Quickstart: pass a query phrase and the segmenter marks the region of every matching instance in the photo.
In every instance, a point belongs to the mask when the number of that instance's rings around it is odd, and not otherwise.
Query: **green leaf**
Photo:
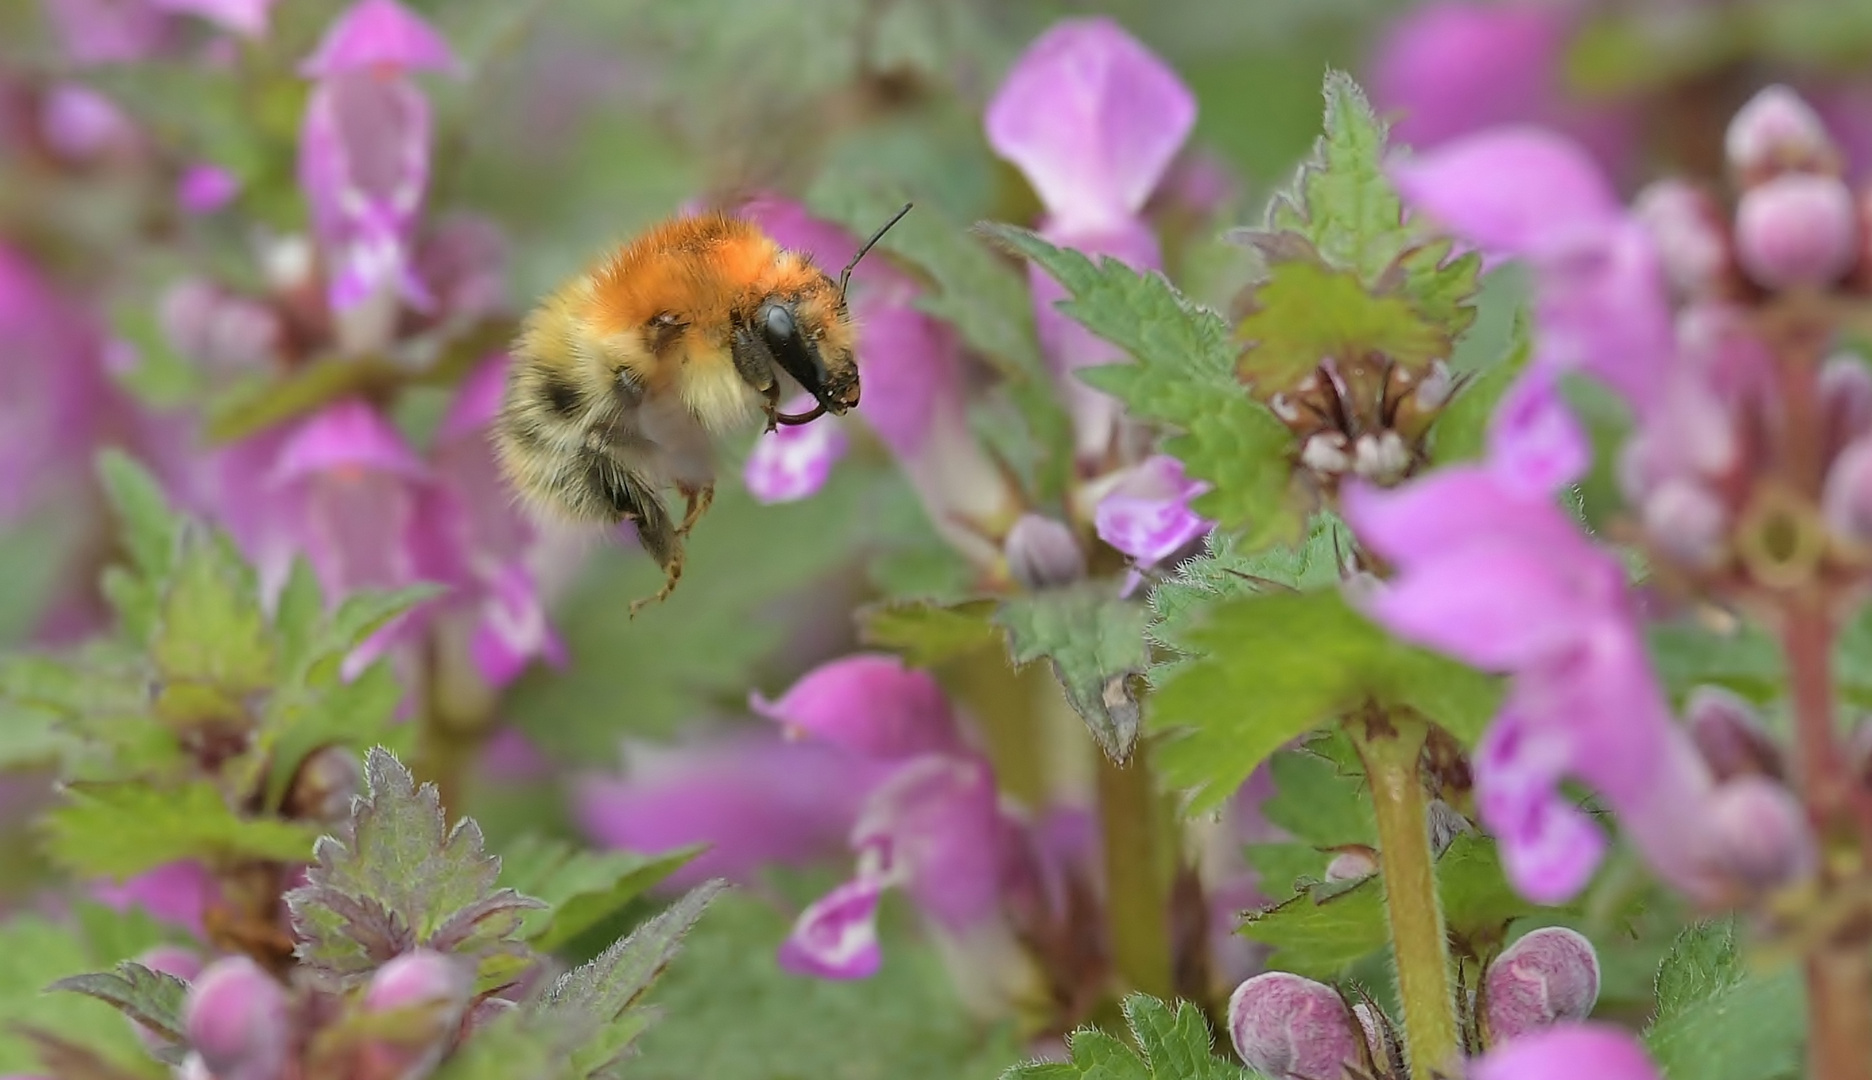
[[[1210,1027],[1200,1008],[1189,1002],[1180,1000],[1174,1010],[1164,1002],[1141,993],[1126,996],[1122,1009],[1137,1048],[1097,1028],[1082,1028],[1068,1037],[1071,1060],[1065,1063],[1036,1063],[1013,1066],[1003,1074],[1003,1080],[1186,1080],[1250,1080],[1261,1075],[1215,1053]]]
[[[1724,919],[1685,928],[1659,970],[1657,982],[1657,1014],[1643,1036],[1654,1060],[1668,1080],[1788,1080],[1801,1075],[1806,1028],[1805,1001],[1799,971],[1788,965],[1769,972],[1751,971],[1742,956],[1733,922]]]
[[[125,961],[118,964],[114,972],[82,974],[66,977],[48,986],[47,991],[73,992],[105,1002],[127,1017],[172,1043],[181,1043],[187,1041],[182,1019],[183,1004],[189,989],[189,983],[169,974],[152,970],[138,963]]]
[[[517,939],[526,912],[544,905],[497,885],[500,861],[484,853],[482,833],[473,820],[464,818],[448,829],[434,784],[417,785],[411,773],[388,750],[373,748],[365,759],[366,794],[354,803],[353,815],[339,835],[320,838],[304,885],[285,897],[299,942],[295,955],[308,965],[346,976],[361,975],[415,946],[484,957],[484,969],[521,949]]]
[[[1293,889],[1301,878],[1320,881],[1335,849],[1351,845],[1377,846],[1375,822],[1362,771],[1355,764],[1355,753],[1342,731],[1326,730],[1302,747],[1277,753],[1268,762],[1275,793],[1261,803],[1261,815],[1290,839],[1248,846],[1247,859],[1259,871],[1264,885],[1271,890]]]
[[[1240,930],[1242,936],[1274,946],[1269,965],[1319,979],[1330,979],[1389,944],[1381,879],[1375,875],[1357,881],[1310,885],[1288,900],[1247,916]],[[1520,897],[1505,878],[1492,840],[1475,832],[1458,834],[1437,860],[1437,886],[1450,936],[1460,941],[1481,943],[1498,942],[1513,919],[1545,909]]]
[[[43,821],[47,853],[58,865],[82,877],[107,876],[120,880],[169,862],[188,859],[221,860],[258,859],[303,862],[311,853],[317,832],[307,825],[275,819],[240,817],[211,782],[199,781],[176,788],[159,788],[136,780],[116,783],[68,785],[63,804],[49,813]]]
[[[150,579],[160,579],[168,573],[182,521],[171,511],[161,486],[151,474],[127,455],[113,448],[99,453],[98,466],[102,486],[119,520],[121,541],[131,554],[133,567]]]
[[[1136,687],[1150,662],[1150,650],[1144,633],[1152,615],[1145,605],[1115,596],[1109,583],[1089,582],[1072,587],[1011,596],[996,613],[993,621],[1007,632],[1010,659],[1017,668],[1043,658],[1048,661],[1070,704],[1086,721],[1096,741],[1108,756],[1119,763],[1128,759],[1138,736],[1141,712]]]
[[[378,660],[350,680],[322,687],[287,684],[270,696],[261,719],[260,739],[266,752],[268,768],[264,806],[279,808],[296,773],[307,755],[328,746],[343,746],[361,754],[372,746],[410,738],[412,725],[394,725],[394,713],[406,691],[387,658]]]
[[[241,716],[243,697],[272,686],[277,650],[269,623],[261,606],[256,576],[225,537],[195,526],[183,528],[174,567],[164,583],[157,631],[150,645],[151,656],[164,678],[166,692],[180,686],[208,691],[235,719]]]
[[[1274,262],[1267,277],[1253,288],[1253,310],[1236,326],[1239,337],[1248,343],[1236,365],[1242,380],[1273,390],[1291,386],[1317,369],[1323,357],[1353,357],[1376,351],[1417,369],[1450,354],[1451,340],[1447,333],[1427,321],[1405,297],[1378,293],[1350,273],[1338,271],[1305,257]]]
[[[0,924],[0,1073],[27,1075],[46,1071],[33,1044],[19,1030],[25,1026],[83,1044],[127,1074],[159,1080],[170,1074],[141,1047],[128,1024],[106,1003],[76,994],[50,994],[45,989],[58,981],[125,958],[101,955],[68,927],[34,914],[17,914]]]
[[[1329,71],[1324,82],[1325,109],[1324,134],[1290,186],[1271,201],[1265,231],[1296,233],[1307,238],[1331,266],[1353,272],[1369,287],[1389,276],[1402,274],[1401,288],[1416,310],[1439,325],[1451,340],[1462,335],[1476,319],[1472,299],[1479,289],[1480,257],[1474,253],[1452,260],[1450,242],[1430,236],[1421,225],[1405,225],[1401,200],[1384,172],[1387,132],[1357,84],[1343,72]]]
[[[650,1023],[639,1003],[675,958],[685,935],[724,886],[716,880],[694,890],[591,961],[564,975],[548,989],[535,1010],[547,1023],[586,1033],[573,1059],[578,1076],[612,1077],[619,1062]]]
[[[1289,501],[1291,433],[1267,408],[1252,398],[1234,375],[1237,348],[1222,317],[1183,298],[1159,273],[1142,274],[1107,256],[1095,264],[1080,252],[1059,248],[1027,230],[994,223],[977,227],[1018,254],[1041,264],[1072,297],[1059,305],[1062,311],[1092,332],[1128,351],[1134,362],[1081,371],[1082,381],[1123,399],[1136,414],[1182,430],[1165,445],[1191,475],[1210,482],[1214,489],[1197,499],[1192,507],[1229,530],[1252,527],[1250,547],[1295,535],[1299,521]]]
[[[1431,430],[1432,462],[1438,466],[1464,461],[1480,460],[1484,454],[1488,424],[1505,392],[1526,368],[1532,354],[1531,332],[1525,316],[1517,316],[1509,355],[1466,382],[1438,416]]]
[[[1336,588],[1311,592],[1253,595],[1217,604],[1181,637],[1197,658],[1177,665],[1160,684],[1147,719],[1150,729],[1168,735],[1155,758],[1168,785],[1193,790],[1192,814],[1215,808],[1236,791],[1256,765],[1289,740],[1368,701],[1412,708],[1465,742],[1473,741],[1498,705],[1499,681],[1448,659],[1396,641],[1349,606]]]
[[[900,652],[911,667],[930,667],[997,643],[1001,636],[993,620],[998,603],[990,598],[947,605],[925,601],[915,601],[877,604],[858,611],[860,642],[869,646]]]
[[[880,922],[883,968],[869,979],[854,981],[801,978],[780,968],[774,952],[789,932],[794,906],[783,910],[743,892],[720,899],[688,940],[682,958],[649,999],[664,1015],[640,1041],[630,1074],[640,1080],[792,1080],[813,1076],[846,1080],[955,1080],[967,1077],[993,1077],[1021,1054],[1009,1024],[984,1025],[968,1013],[955,991],[942,959],[899,905],[887,901]]]
[[[527,837],[503,854],[499,881],[520,894],[540,900],[546,907],[526,912],[520,933],[535,949],[551,952],[616,912],[690,861],[704,849],[698,846],[653,856],[622,852],[582,851],[563,841],[541,837]]]
[[[1322,513],[1314,516],[1309,537],[1303,544],[1274,546],[1257,552],[1246,552],[1226,533],[1210,532],[1204,555],[1183,561],[1171,576],[1154,587],[1149,599],[1156,618],[1150,632],[1155,643],[1184,654],[1200,651],[1184,640],[1184,634],[1199,623],[1216,601],[1271,591],[1324,589],[1340,582],[1342,553],[1351,549],[1352,537],[1334,514]],[[1174,660],[1158,664],[1153,678],[1167,675]]]

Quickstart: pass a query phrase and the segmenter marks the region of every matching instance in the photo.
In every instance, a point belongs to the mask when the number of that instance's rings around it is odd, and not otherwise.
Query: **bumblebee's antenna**
[[[859,249],[842,271],[838,283],[838,289],[842,304],[845,296],[850,276],[860,261],[885,234],[912,209],[913,203],[906,203],[896,214],[873,234]]]

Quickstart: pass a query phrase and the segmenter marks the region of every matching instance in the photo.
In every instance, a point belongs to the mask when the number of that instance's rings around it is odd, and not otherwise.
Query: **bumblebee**
[[[532,514],[575,523],[634,526],[640,544],[666,573],[661,590],[632,604],[631,614],[670,595],[682,575],[684,540],[710,506],[716,482],[716,442],[763,419],[767,431],[849,411],[861,397],[854,334],[846,297],[850,276],[862,258],[912,207],[906,205],[868,239],[834,280],[803,253],[786,250],[752,222],[715,212],[661,222],[549,294],[527,317],[513,346],[508,382],[492,436],[502,473]],[[783,381],[795,384],[816,402],[810,412],[782,414]],[[662,497],[672,487],[686,500],[679,523]]]

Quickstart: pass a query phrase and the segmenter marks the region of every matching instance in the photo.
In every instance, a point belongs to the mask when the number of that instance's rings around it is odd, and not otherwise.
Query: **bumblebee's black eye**
[[[787,343],[793,342],[797,336],[797,326],[793,316],[787,308],[778,304],[768,304],[762,308],[762,330],[770,346],[777,349]]]

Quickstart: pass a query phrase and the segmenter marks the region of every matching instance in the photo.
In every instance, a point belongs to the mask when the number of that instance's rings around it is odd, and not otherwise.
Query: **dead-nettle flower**
[[[44,6],[66,55],[75,65],[86,66],[142,61],[174,53],[183,40],[181,19],[199,19],[226,33],[250,39],[260,38],[267,32],[269,11],[275,0],[47,0]]]
[[[182,1012],[191,1052],[216,1080],[280,1080],[285,1074],[292,1032],[286,992],[279,982],[248,958],[240,956],[219,960],[204,970],[191,986]]]
[[[993,150],[1022,171],[1047,211],[1039,231],[1053,242],[1095,256],[1111,256],[1137,269],[1156,269],[1162,261],[1157,236],[1141,214],[1192,131],[1196,115],[1195,98],[1170,68],[1107,17],[1062,20],[1033,42],[1014,66],[991,101],[984,122]],[[1119,440],[1122,415],[1118,402],[1075,378],[1078,369],[1123,361],[1123,351],[1091,334],[1056,308],[1065,290],[1034,264],[1028,269],[1037,326],[1044,350],[1061,383],[1075,425],[1077,457],[1094,467],[1103,466]]]
[[[428,100],[409,75],[419,70],[454,71],[457,64],[447,44],[426,22],[394,0],[361,0],[330,27],[314,54],[301,67],[302,74],[316,81],[301,130],[299,176],[325,263],[329,306],[337,317],[341,341],[353,350],[367,350],[389,339],[397,311],[405,303],[419,310],[430,310],[435,300],[411,266],[411,245],[428,187],[431,116]]]
[[[1060,521],[1030,513],[1018,519],[1006,538],[1004,549],[1010,576],[1025,589],[1038,589],[1069,584],[1084,577],[1087,571],[1085,554],[1071,528]]]
[[[1169,564],[1178,554],[1187,553],[1213,528],[1213,523],[1192,511],[1190,501],[1210,490],[1207,483],[1188,477],[1179,461],[1166,455],[1154,455],[1135,465],[1106,475],[1080,489],[1075,496],[1082,509],[1087,504],[1099,539],[1132,559],[1133,567],[1125,587],[1127,595],[1143,581],[1143,572]]]

